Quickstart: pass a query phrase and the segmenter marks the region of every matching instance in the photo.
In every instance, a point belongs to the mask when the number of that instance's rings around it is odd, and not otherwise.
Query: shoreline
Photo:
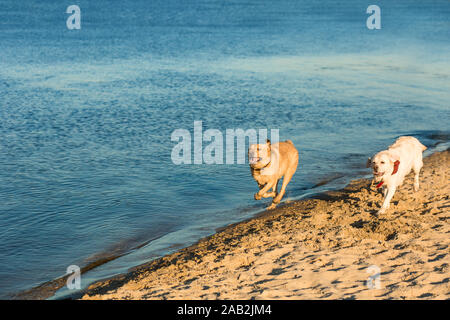
[[[64,293],[59,296],[58,291],[64,287],[70,274],[67,274],[44,282],[38,285],[14,293],[10,293],[9,297],[14,300],[37,300],[54,299],[58,300],[71,299],[75,297],[80,297],[80,293],[85,292],[91,285],[111,279],[114,279],[128,273],[133,270],[154,261],[184,249],[194,246],[204,239],[208,238],[229,228],[238,224],[253,220],[270,212],[265,209],[266,205],[261,208],[253,211],[252,215],[241,220],[223,225],[215,228],[211,234],[201,237],[189,245],[183,246],[174,252],[170,252],[141,264],[128,268],[126,272],[117,273],[109,277],[97,279],[85,287],[72,294],[68,293]],[[150,242],[158,238],[149,240],[135,246],[129,251],[121,252],[117,253],[113,252],[103,252],[98,259],[92,261],[80,268],[80,273],[83,274],[103,265],[109,262],[125,256],[131,252],[144,246]],[[346,178],[350,181],[351,177],[342,174],[331,178],[323,179],[309,189],[311,191],[306,194],[295,197],[291,200],[284,201],[279,204],[275,210],[269,211],[271,212],[275,211],[281,207],[289,204],[293,202],[302,201],[306,199],[310,199],[316,196],[335,189],[333,188],[318,191],[317,188],[328,185],[339,179]]]
[[[201,239],[193,245],[130,269],[127,273],[94,282],[85,289],[64,298],[75,299],[262,299],[360,298],[364,299],[391,298],[397,299],[420,298],[450,298],[449,272],[450,256],[444,252],[449,248],[448,232],[448,186],[449,150],[434,152],[424,159],[424,167],[421,174],[421,189],[415,196],[412,192],[411,174],[406,178],[403,186],[395,195],[389,211],[379,218],[373,216],[381,201],[380,193],[371,189],[369,178],[354,180],[343,189],[324,192],[309,198],[286,203],[271,211],[264,211],[251,218],[218,229],[216,233]],[[366,272],[369,265],[363,264],[373,256],[381,271],[382,283],[387,278],[389,283],[381,289],[369,290],[363,285],[370,274]],[[423,245],[430,240],[420,238],[430,232],[432,238],[439,238],[436,256],[425,263],[423,256],[414,260],[411,249],[427,252]],[[428,264],[432,264],[436,274],[427,276],[438,280],[430,282],[433,289],[421,294],[410,293],[424,286],[419,285],[408,294],[403,287],[430,273]],[[344,278],[352,277],[349,273],[359,280],[348,288],[339,288]],[[400,285],[389,274],[401,273],[400,279],[413,278]],[[437,170],[440,175],[439,181],[432,181]],[[316,284],[302,290],[302,284]],[[440,193],[439,202],[434,193]],[[443,188],[434,192],[433,187]],[[365,257],[361,260],[361,251]],[[328,268],[340,264],[337,268]]]

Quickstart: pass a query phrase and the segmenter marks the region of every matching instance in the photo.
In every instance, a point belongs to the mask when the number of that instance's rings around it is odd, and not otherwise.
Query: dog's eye
[[[383,161],[381,161],[381,164],[385,164],[385,162]]]

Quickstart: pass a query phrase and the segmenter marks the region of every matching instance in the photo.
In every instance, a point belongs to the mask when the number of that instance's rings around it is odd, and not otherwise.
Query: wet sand
[[[92,284],[83,294],[82,299],[450,299],[450,249],[449,150],[435,153],[425,159],[420,181],[422,186],[418,192],[413,192],[413,178],[411,173],[395,195],[388,211],[379,217],[374,216],[382,202],[382,194],[366,179],[355,180],[342,190],[328,192],[311,199],[292,202],[247,221],[232,225],[209,237],[202,239],[196,244],[133,269],[129,273]]]

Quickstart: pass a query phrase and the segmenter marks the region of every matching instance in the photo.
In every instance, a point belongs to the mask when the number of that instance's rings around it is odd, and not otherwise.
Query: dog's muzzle
[[[262,158],[258,157],[250,157],[249,160],[249,164],[252,164],[250,165],[254,164],[259,163],[257,162],[261,161]]]
[[[384,172],[373,172],[374,180],[374,181],[379,182],[382,178],[384,176]]]

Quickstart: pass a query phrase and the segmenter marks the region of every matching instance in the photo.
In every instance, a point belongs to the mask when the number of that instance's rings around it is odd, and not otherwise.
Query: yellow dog
[[[266,144],[253,144],[249,147],[248,156],[251,172],[253,177],[259,185],[260,190],[254,196],[255,200],[259,200],[263,198],[273,197],[272,203],[267,209],[273,209],[281,200],[285,192],[286,188],[297,168],[299,156],[298,152],[293,143],[289,140],[282,142],[271,144],[270,140],[267,140]],[[283,177],[283,181],[280,193],[277,192],[278,183]],[[272,192],[268,191],[272,188]]]

